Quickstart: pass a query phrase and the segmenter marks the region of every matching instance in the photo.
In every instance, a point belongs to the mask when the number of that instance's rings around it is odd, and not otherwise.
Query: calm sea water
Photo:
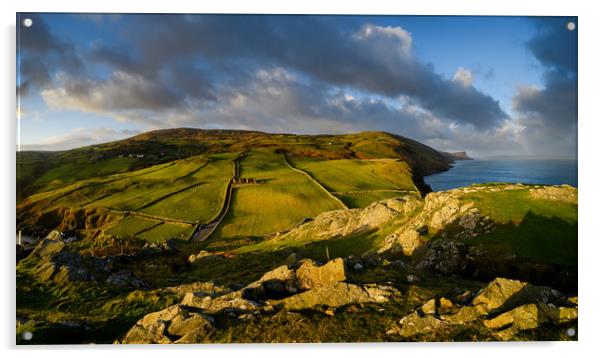
[[[490,160],[480,160],[456,161],[453,168],[446,172],[435,174],[424,178],[434,191],[439,191],[468,186],[472,184],[494,182],[504,182],[534,184],[568,184],[577,187],[577,161],[571,160],[545,160],[523,159],[494,159]]]

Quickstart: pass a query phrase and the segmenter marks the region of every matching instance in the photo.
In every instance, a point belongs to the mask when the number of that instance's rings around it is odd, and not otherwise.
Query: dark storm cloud
[[[577,31],[569,31],[567,27],[568,22],[572,21],[576,24],[576,18],[536,18],[534,21],[537,28],[537,35],[527,42],[527,46],[530,50],[541,63],[543,65],[551,69],[554,69],[563,73],[574,73],[577,69]]]
[[[111,46],[101,44],[97,44],[92,47],[88,57],[93,61],[113,66],[130,71],[134,70],[136,64],[130,52],[125,47]]]
[[[576,20],[569,18],[540,18],[536,20],[537,33],[534,38],[527,42],[527,46],[545,69],[543,77],[544,88],[526,87],[521,88],[513,100],[513,105],[515,110],[542,122],[548,129],[556,131],[558,135],[564,135],[566,130],[575,129],[577,122],[577,31],[568,31],[567,22]]]
[[[84,66],[73,44],[62,40],[53,35],[45,21],[39,16],[33,14],[26,16],[32,19],[33,23],[32,27],[18,26],[18,43],[20,54],[20,61],[19,65],[20,77],[20,86],[17,91],[22,95],[26,95],[31,87],[36,86],[42,88],[48,85],[51,81],[51,73],[58,71],[63,71],[75,74],[81,74]]]
[[[465,86],[435,73],[431,66],[420,62],[411,52],[412,35],[401,28],[366,25],[361,28],[350,28],[335,17],[321,18],[302,16],[212,16],[140,15],[134,16],[126,35],[143,60],[137,66],[137,71],[152,77],[163,70],[173,71],[172,84],[186,88],[194,88],[196,93],[206,97],[214,84],[210,81],[200,81],[196,85],[192,82],[195,77],[194,63],[199,59],[213,66],[225,66],[230,69],[239,65],[239,71],[251,71],[264,66],[276,65],[296,70],[316,80],[338,86],[347,86],[392,97],[400,95],[411,96],[420,105],[438,115],[454,120],[470,123],[480,129],[490,128],[507,116],[494,99],[471,86]],[[178,75],[187,72],[191,73],[192,77]],[[176,60],[179,67],[172,68]]]

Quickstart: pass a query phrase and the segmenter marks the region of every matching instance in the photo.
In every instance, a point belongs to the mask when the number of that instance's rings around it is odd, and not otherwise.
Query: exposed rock
[[[189,256],[188,261],[191,263],[193,263],[201,260],[206,261],[210,261],[221,260],[225,259],[225,255],[219,254],[210,253],[207,251],[203,250],[198,253],[198,254],[194,255],[194,254]]]
[[[45,238],[39,242],[39,243],[32,252],[31,255],[33,255],[40,258],[49,256],[53,254],[57,253],[63,250],[65,246],[65,244],[62,240],[50,238]],[[59,233],[56,231],[52,231],[49,237],[54,233]]]
[[[424,241],[420,238],[420,234],[417,230],[410,229],[403,231],[397,233],[393,233],[389,235],[385,238],[384,245],[377,251],[382,252],[390,251],[391,253],[395,253],[400,252],[407,256],[412,255],[414,251],[418,248],[423,245]]]
[[[452,274],[463,273],[466,269],[469,262],[468,257],[469,249],[468,245],[457,240],[447,239],[438,239],[430,242],[422,260],[418,261],[417,268],[447,275]]]
[[[431,315],[425,315],[421,316],[418,312],[414,312],[402,318],[399,322],[399,326],[395,326],[386,332],[389,334],[396,334],[401,336],[407,338],[422,334],[433,332],[441,328],[444,322],[437,318]]]
[[[577,189],[573,187],[566,185],[561,186],[549,186],[538,188],[533,188],[529,190],[530,195],[532,198],[539,199],[567,202],[568,203],[577,204],[578,198]]]
[[[212,319],[204,314],[182,305],[177,304],[169,307],[161,311],[151,313],[146,315],[135,324],[126,334],[121,343],[132,344],[167,343],[195,343],[215,331],[215,329],[212,324]]]
[[[314,262],[310,260],[302,260],[300,266],[295,272],[297,280],[297,284],[300,289],[305,290],[319,288],[334,282],[343,282],[346,278],[345,267],[345,263],[342,258],[336,258],[321,266],[316,266]]]
[[[304,223],[294,228],[285,234],[273,239],[274,240],[293,240],[298,237],[304,237],[311,236],[316,238],[316,240],[322,240],[337,236],[341,237],[354,235],[370,231],[401,215],[410,213],[421,205],[421,199],[417,196],[407,195],[401,198],[387,199],[373,203],[366,208],[358,209],[339,210],[326,212],[316,216],[314,220]]]
[[[553,289],[546,287],[533,285],[516,280],[512,280],[503,278],[496,278],[484,288],[473,298],[472,303],[477,309],[480,314],[486,314],[499,309],[510,309],[528,303],[559,303],[563,302],[563,297],[561,293]]]
[[[427,302],[422,305],[421,309],[423,313],[429,315],[433,315],[437,313],[436,308],[436,301],[434,298],[427,301]]]
[[[380,303],[387,302],[391,296],[400,294],[397,290],[389,286],[385,286],[372,284],[366,285],[357,285],[338,282],[334,282],[317,288],[294,295],[278,301],[273,302],[274,305],[279,305],[288,310],[297,310],[311,308],[318,306],[324,305],[332,307],[337,307],[355,303]]]
[[[487,328],[494,330],[502,330],[496,334],[500,339],[505,340],[513,338],[515,334],[521,331],[535,329],[546,323],[551,323],[558,324],[570,322],[577,319],[577,308],[562,307],[558,308],[550,304],[544,304],[540,303],[536,304],[533,303],[519,306],[507,312],[501,314],[491,319],[482,321]]]
[[[479,313],[475,307],[471,306],[466,306],[459,309],[455,314],[442,316],[441,318],[445,321],[451,324],[458,325],[463,325],[469,323],[476,322],[479,318]]]

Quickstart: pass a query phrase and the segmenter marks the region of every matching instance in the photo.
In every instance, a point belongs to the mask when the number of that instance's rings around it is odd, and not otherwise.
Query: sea
[[[566,184],[577,187],[577,160],[545,159],[476,159],[472,160],[456,161],[450,170],[425,177],[425,182],[430,185],[433,191],[441,191],[468,186],[472,184],[496,182],[504,182],[530,184],[548,184],[553,185]]]

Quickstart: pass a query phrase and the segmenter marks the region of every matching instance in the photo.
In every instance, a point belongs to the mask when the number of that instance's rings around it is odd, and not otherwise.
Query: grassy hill
[[[348,207],[365,207],[374,201],[425,189],[421,184],[422,175],[448,169],[448,160],[437,151],[414,141],[382,132],[368,132],[344,135],[299,135],[227,130],[205,130],[181,128],[148,132],[123,140],[58,152],[21,152],[17,154],[18,206],[18,227],[25,232],[42,235],[52,229],[73,230],[84,236],[97,229],[108,235],[162,241],[172,238],[186,239],[201,226],[210,224],[227,204],[231,206],[215,232],[217,238],[232,238],[259,237],[281,231],[321,212]],[[65,210],[104,209],[121,219],[109,226],[86,225],[64,216]],[[252,183],[230,183],[233,178],[248,179]],[[227,192],[231,190],[231,203],[225,203]]]

